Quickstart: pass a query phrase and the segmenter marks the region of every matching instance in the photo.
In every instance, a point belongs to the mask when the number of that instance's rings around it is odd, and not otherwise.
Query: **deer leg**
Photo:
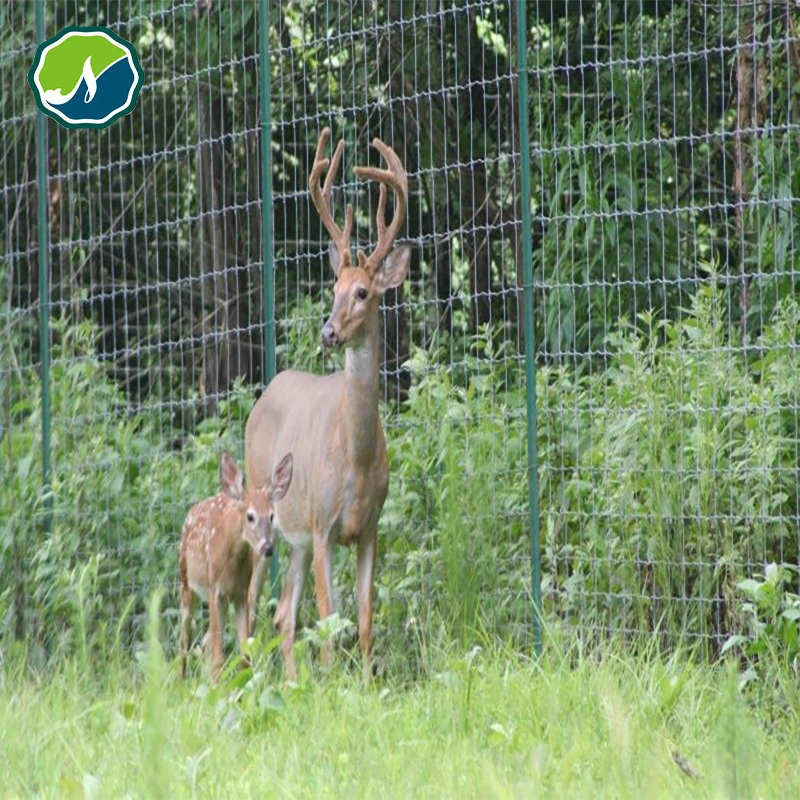
[[[249,622],[250,636],[255,629],[255,618],[259,599],[271,565],[271,557],[267,558],[256,554],[254,557],[254,564],[248,594],[249,616]]]
[[[181,581],[180,594],[180,607],[181,625],[180,648],[180,678],[185,680],[188,654],[191,643],[193,623],[192,625],[192,617],[194,612],[195,600],[194,593],[188,585]]]
[[[359,625],[359,643],[362,654],[364,676],[369,677],[371,673],[372,643],[372,613],[374,598],[374,579],[377,551],[377,530],[361,537],[358,542],[356,588],[358,605]]]
[[[333,611],[332,562],[332,544],[322,537],[314,537],[313,560],[317,603],[320,621],[330,616]],[[326,668],[330,663],[332,652],[333,641],[329,639],[324,642],[321,651],[321,661]]]
[[[291,549],[288,567],[280,600],[277,607],[273,622],[278,631],[283,634],[282,648],[287,674],[290,680],[295,680],[297,675],[293,649],[296,627],[297,613],[311,556],[309,549],[299,547]]]
[[[222,635],[222,627],[224,623],[227,605],[216,588],[210,592],[209,603],[209,627],[208,636],[213,680],[217,680],[224,664],[224,653]]]
[[[244,644],[251,634],[251,629],[250,624],[251,616],[248,595],[242,600],[238,601],[234,606],[235,610],[237,636],[241,657],[241,666],[244,667],[250,666],[250,658],[244,651]]]

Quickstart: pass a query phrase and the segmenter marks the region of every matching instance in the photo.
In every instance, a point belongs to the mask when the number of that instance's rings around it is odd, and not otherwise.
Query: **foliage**
[[[306,296],[299,299],[279,325],[283,335],[278,336],[283,343],[275,349],[279,365],[288,364],[293,369],[324,374],[343,367],[342,353],[332,350],[323,350],[321,338],[322,325],[331,302],[321,299],[315,299],[310,296]]]
[[[729,321],[755,336],[774,311],[776,301],[797,289],[797,256],[788,243],[798,236],[798,220],[787,204],[800,187],[791,165],[792,127],[796,125],[796,93],[790,77],[797,64],[795,51],[779,52],[769,45],[792,35],[797,22],[786,2],[752,4],[752,15],[728,14],[724,3],[678,3],[664,4],[597,2],[590,11],[579,4],[564,4],[564,13],[528,7],[534,22],[529,37],[533,92],[531,134],[534,144],[531,208],[538,233],[533,251],[541,313],[536,317],[537,339],[552,359],[602,355],[607,336],[621,313],[636,321],[643,312],[675,320],[707,274],[702,262],[718,262],[731,299]],[[741,120],[729,102],[729,81],[751,83],[735,58],[742,41],[756,41],[752,56],[758,82],[752,102],[755,118]],[[720,58],[709,55],[708,44],[713,41],[726,53]],[[748,292],[743,293],[741,275],[755,275]],[[741,172],[741,191],[737,190],[736,172]]]
[[[51,377],[52,438],[51,443],[51,494],[41,496],[41,401],[37,385],[19,386],[13,428],[0,442],[4,479],[0,484],[0,508],[3,512],[0,569],[4,578],[2,630],[9,633],[16,610],[12,601],[17,560],[30,565],[18,579],[23,581],[20,599],[29,624],[43,642],[55,649],[76,647],[80,628],[91,631],[97,641],[108,641],[109,627],[127,618],[137,626],[144,612],[144,596],[154,585],[176,586],[177,545],[184,516],[190,504],[217,490],[219,458],[223,448],[240,457],[238,431],[252,402],[240,388],[222,408],[220,417],[203,421],[178,452],[164,439],[157,415],[130,412],[118,386],[110,380],[92,345],[96,335],[88,321],[73,325],[62,322],[54,326],[59,343],[54,350]],[[82,627],[72,624],[82,617]],[[21,551],[13,545],[21,540]]]
[[[727,295],[710,284],[698,292],[680,323],[642,317],[636,327],[624,321],[608,340],[609,366],[595,375],[548,365],[538,371],[539,510],[547,613],[579,625],[587,636],[605,629],[658,631],[670,642],[702,633],[719,642],[750,624],[735,600],[736,586],[758,562],[796,563],[791,524],[798,512],[793,472],[797,441],[794,414],[800,305],[785,299],[751,350],[745,351],[725,327]],[[216,490],[219,455],[224,447],[241,459],[241,436],[253,398],[240,386],[220,410],[178,444],[164,438],[158,414],[131,411],[94,351],[91,325],[58,323],[52,382],[52,515],[39,492],[41,404],[36,386],[18,386],[13,428],[0,442],[3,467],[2,626],[8,636],[21,602],[35,636],[49,647],[87,648],[84,637],[129,639],[141,628],[146,590],[163,585],[168,619],[175,619],[175,562],[182,520],[190,504]],[[377,629],[383,638],[405,642],[405,657],[424,658],[425,637],[446,631],[466,644],[477,634],[529,643],[530,576],[524,392],[503,341],[487,330],[473,340],[461,368],[448,368],[449,349],[415,350],[410,360],[411,388],[398,412],[385,407],[392,481],[382,520]],[[287,324],[293,347],[313,364],[319,353],[315,305],[303,304]],[[355,619],[353,554],[341,551],[335,565],[343,617]],[[20,560],[31,565],[21,578],[16,567]]]
[[[727,336],[725,294],[709,285],[698,292],[681,323],[640,318],[645,334],[626,324],[608,340],[614,355],[605,372],[568,381],[562,372],[544,396],[540,459],[566,477],[558,483],[548,474],[544,484],[545,556],[549,574],[548,590],[559,609],[580,608],[581,624],[611,625],[614,630],[659,629],[667,635],[690,630],[718,637],[737,627],[734,587],[740,570],[775,559],[797,562],[791,521],[798,513],[793,467],[797,445],[796,421],[791,410],[796,386],[797,350],[784,344],[800,336],[800,314],[795,300],[783,301],[772,326],[766,328],[753,351],[758,354],[749,365],[735,334]],[[563,432],[563,416],[568,416],[574,430]]]
[[[784,665],[793,668],[795,675],[800,674],[800,595],[787,590],[788,574],[797,572],[796,567],[788,564],[780,566],[774,562],[767,564],[763,576],[743,579],[736,584],[739,594],[739,607],[748,627],[747,633],[733,635],[726,641],[723,651],[742,645],[746,654],[757,662],[765,657],[768,663],[775,657]]]
[[[756,705],[727,671],[650,653],[635,658],[623,648],[610,648],[589,658],[576,647],[552,646],[549,656],[535,663],[497,648],[443,649],[431,653],[421,680],[406,686],[401,672],[366,688],[355,674],[318,675],[298,686],[284,684],[266,661],[256,656],[252,670],[231,671],[217,688],[195,680],[179,685],[173,664],[162,662],[154,614],[140,663],[120,662],[88,669],[80,662],[60,660],[39,672],[21,657],[7,659],[0,670],[0,728],[16,734],[0,737],[0,756],[10,765],[4,790],[11,795],[120,796],[134,792],[145,796],[396,797],[427,795],[464,798],[553,796],[742,797],[788,797],[800,792],[800,777],[794,744],[798,735],[797,709],[775,722],[771,717],[774,697]]]
[[[796,121],[796,21],[786,2],[757,4],[752,16],[726,13],[725,3],[556,3],[539,0],[525,4],[531,95],[533,252],[537,295],[536,342],[547,359],[596,357],[620,313],[635,321],[645,312],[674,319],[704,276],[700,261],[718,261],[732,299],[731,318],[755,337],[781,297],[796,290],[798,219],[791,204],[800,194],[800,179],[792,168],[792,134]],[[72,24],[107,24],[136,44],[148,79],[136,114],[146,123],[117,125],[108,137],[53,132],[49,139],[51,290],[55,305],[91,318],[105,332],[97,348],[110,358],[130,400],[173,400],[204,373],[210,395],[227,391],[237,375],[258,382],[263,360],[261,271],[259,13],[257,4],[168,3],[163,0],[64,0],[44,7],[46,31]],[[390,324],[402,360],[436,328],[477,333],[488,320],[505,319],[509,338],[519,335],[514,299],[520,263],[514,4],[482,1],[434,8],[422,0],[360,6],[317,0],[270,3],[271,148],[278,318],[284,318],[304,291],[316,297],[330,276],[320,268],[322,228],[308,205],[306,181],[319,127],[325,121],[349,142],[342,182],[356,208],[356,237],[362,244],[377,202],[374,193],[347,175],[351,164],[376,157],[365,149],[373,134],[395,142],[413,178],[406,233],[420,251],[411,277],[417,302]],[[35,40],[34,17],[22,4],[0,3],[3,75],[0,116],[9,143],[0,167],[2,236],[14,309],[30,310],[36,304],[36,260],[28,249],[36,223],[34,110],[32,94],[21,89]],[[751,133],[737,137],[736,75],[738,42],[754,38],[753,68],[758,74]],[[171,422],[191,428],[192,412],[180,407]],[[227,334],[234,346],[215,354],[216,332]]]
[[[489,636],[527,644],[530,600],[526,432],[519,338],[523,202],[532,210],[538,417],[538,480],[546,612],[600,638],[604,631],[657,631],[671,641],[707,635],[714,649],[750,628],[755,607],[741,606],[737,586],[768,564],[797,565],[798,259],[800,172],[793,168],[797,105],[797,18],[788,2],[752,4],[752,15],[729,13],[726,3],[526,2],[531,143],[519,142],[514,4],[489,2],[350,4],[304,0],[270,4],[269,54],[260,54],[258,5],[164,0],[68,0],[43,6],[48,33],[72,23],[110,25],[137,45],[148,79],[136,113],[106,132],[66,132],[48,123],[46,197],[38,195],[34,104],[24,79],[36,41],[35,17],[24,3],[0,2],[1,121],[5,141],[0,173],[0,634],[89,655],[107,643],[140,639],[149,588],[164,586],[166,620],[175,619],[175,546],[188,504],[215,490],[221,449],[241,454],[242,429],[264,361],[263,217],[272,219],[279,366],[327,372],[342,361],[321,348],[318,331],[331,297],[322,227],[309,205],[306,180],[320,126],[328,124],[349,143],[333,202],[346,193],[355,208],[354,242],[366,247],[378,193],[352,178],[353,163],[378,163],[368,140],[377,135],[394,144],[406,164],[411,186],[405,234],[416,247],[407,293],[387,293],[382,321],[389,403],[385,407],[393,478],[383,520],[378,625],[387,658],[407,658],[419,665],[439,638]],[[46,208],[53,346],[51,493],[40,492],[42,409],[38,381],[38,202]],[[260,72],[263,57],[270,75],[273,208],[262,207]],[[530,146],[532,198],[519,198],[519,147]],[[769,619],[756,641],[788,642],[791,628]],[[337,583],[352,588],[353,555],[337,552]],[[350,588],[340,597],[346,618],[354,615]]]
[[[479,619],[494,635],[507,630],[512,623],[526,618],[527,544],[522,521],[526,485],[524,437],[516,435],[524,423],[522,394],[517,387],[508,385],[506,349],[489,335],[474,338],[480,356],[469,357],[462,370],[446,370],[436,361],[443,353],[415,351],[409,365],[412,381],[408,399],[389,433],[392,483],[382,519],[388,530],[386,540],[387,577],[392,575],[394,565],[405,574],[394,591],[390,586],[397,578],[382,581],[382,590],[392,615],[392,600],[401,600],[405,613],[426,628],[428,604],[457,636],[469,638]]]

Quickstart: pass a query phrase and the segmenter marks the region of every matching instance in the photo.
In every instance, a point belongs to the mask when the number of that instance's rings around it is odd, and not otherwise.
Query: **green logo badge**
[[[28,80],[40,110],[67,128],[105,128],[120,117],[131,112],[136,105],[144,77],[134,46],[106,28],[70,26],[64,29],[55,36],[39,45],[31,68],[28,73]]]

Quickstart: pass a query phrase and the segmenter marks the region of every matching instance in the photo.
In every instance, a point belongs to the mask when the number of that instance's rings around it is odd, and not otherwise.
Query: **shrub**
[[[107,627],[128,615],[137,633],[145,611],[146,597],[154,586],[168,586],[174,599],[178,543],[184,514],[192,503],[216,489],[220,453],[224,447],[239,455],[239,430],[251,403],[240,386],[221,408],[221,417],[203,421],[178,452],[163,438],[159,415],[129,412],[122,392],[108,377],[91,344],[95,335],[88,323],[73,325],[61,322],[57,324],[51,372],[51,486],[49,510],[41,491],[41,402],[38,384],[18,385],[13,427],[0,442],[4,479],[0,484],[0,506],[3,510],[3,536],[0,542],[0,574],[4,576],[1,606],[3,631],[10,631],[15,607],[11,592],[17,589],[16,607],[22,600],[28,629],[49,646],[72,648],[80,628],[105,636]]]
[[[708,286],[700,290],[680,323],[640,315],[636,325],[623,321],[608,339],[605,369],[581,372],[565,364],[540,366],[537,376],[539,504],[545,612],[585,633],[658,631],[672,644],[685,636],[720,645],[728,636],[746,630],[753,615],[737,603],[737,583],[768,562],[798,563],[796,478],[799,305],[792,299],[781,301],[771,323],[747,349],[729,329],[724,293]],[[110,637],[140,638],[149,591],[164,586],[167,622],[175,620],[177,547],[183,517],[190,504],[216,490],[219,457],[223,447],[241,459],[244,424],[253,398],[238,384],[216,417],[201,422],[175,450],[163,432],[170,424],[156,412],[133,411],[93,350],[94,332],[88,324],[58,323],[52,370],[52,461],[50,513],[41,492],[41,408],[38,384],[16,380],[4,389],[4,427],[0,434],[0,578],[0,621],[4,638],[12,633],[16,610],[23,609],[30,637],[51,647],[90,650]],[[413,379],[407,398],[399,408],[383,407],[393,477],[381,524],[376,628],[385,650],[405,659],[421,658],[430,637],[503,637],[527,644],[531,620],[525,396],[520,360],[488,329],[462,346],[463,362],[450,365],[451,345],[414,350],[407,365]],[[291,325],[293,342],[308,369],[318,360],[316,327],[305,323],[317,312],[309,300]],[[354,554],[340,548],[334,561],[342,617],[354,616]]]

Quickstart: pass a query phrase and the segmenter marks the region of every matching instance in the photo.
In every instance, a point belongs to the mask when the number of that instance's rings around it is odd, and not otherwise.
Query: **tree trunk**
[[[748,134],[742,132],[752,128],[754,117],[754,18],[744,20],[743,28],[739,37],[736,63],[737,85],[737,126],[734,136],[734,145],[735,149],[733,187],[736,200],[735,216],[737,237],[739,241],[740,321],[743,339],[747,331],[747,320],[750,304],[750,290],[746,264],[745,240],[745,225],[743,217],[743,207],[748,198],[748,193],[744,185],[746,175],[750,168],[750,157],[743,140]],[[752,1],[738,0],[740,9],[745,5],[752,5]],[[758,12],[753,8],[754,17]]]
[[[238,326],[238,305],[235,301],[235,293],[230,291],[224,218],[221,178],[224,168],[224,157],[219,116],[219,102],[205,83],[199,83],[197,117],[199,143],[196,162],[200,221],[198,227],[201,278],[200,328],[202,339],[202,364],[201,393],[207,414],[216,413],[219,395],[228,387],[231,376],[229,365],[231,351],[230,332]]]

